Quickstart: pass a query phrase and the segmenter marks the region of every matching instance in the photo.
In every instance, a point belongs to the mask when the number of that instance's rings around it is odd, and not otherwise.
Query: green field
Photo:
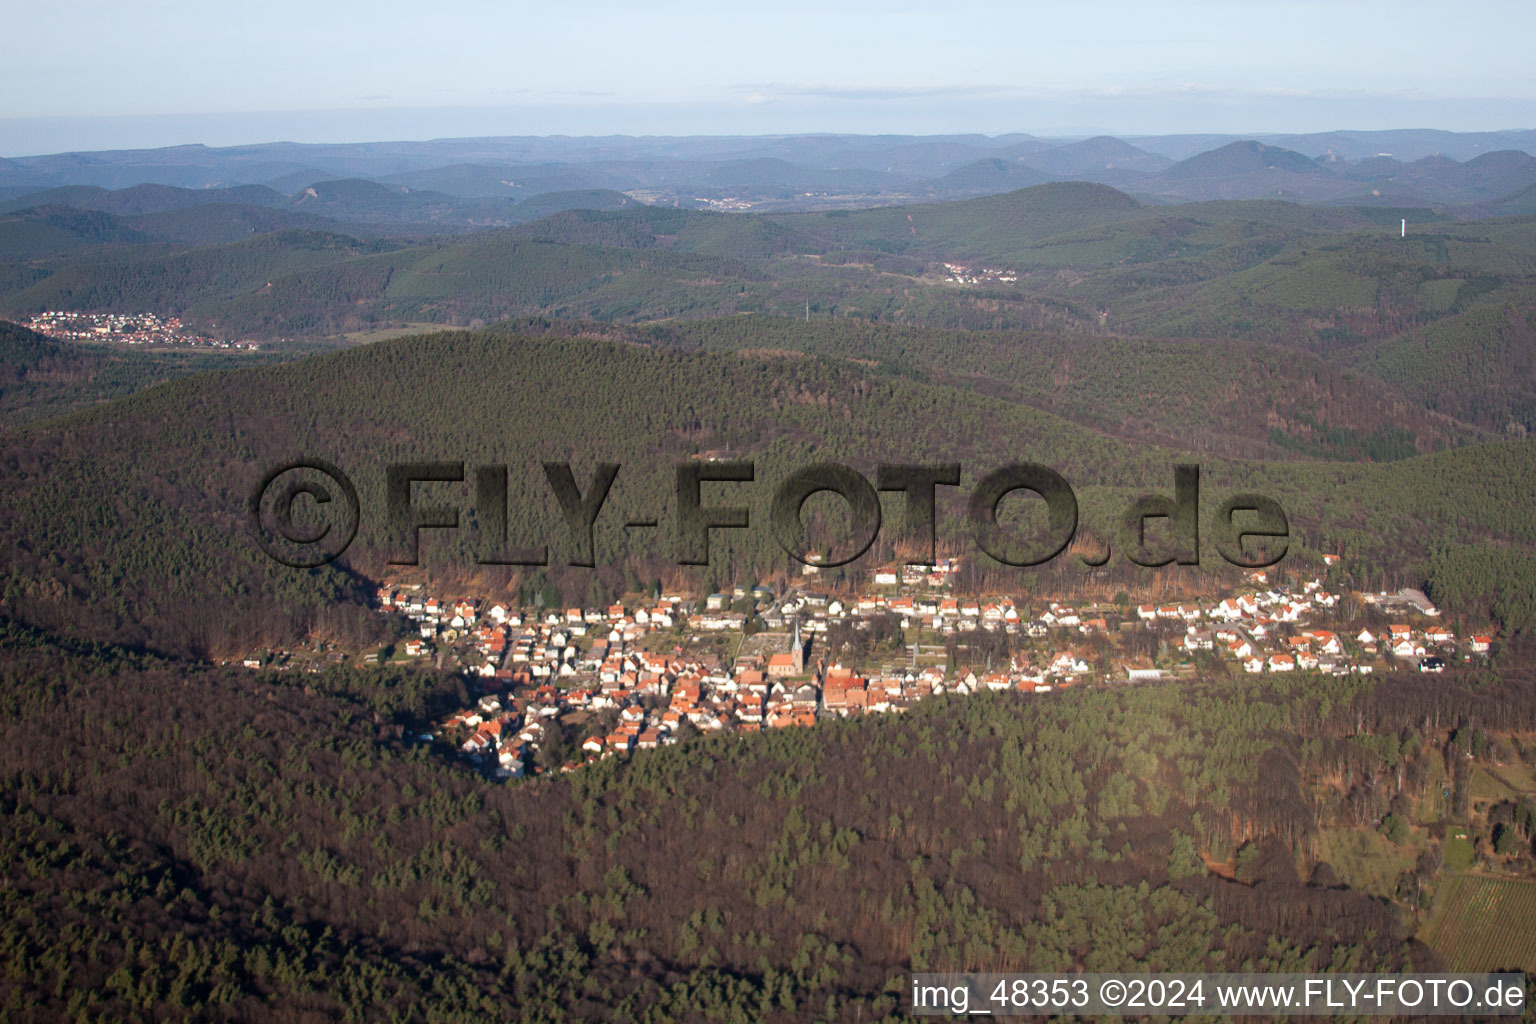
[[[346,333],[342,336],[348,343],[362,344],[404,336],[430,333],[438,331],[459,329],[445,324],[421,322],[413,322],[400,325],[373,328]]]
[[[1529,764],[1521,762],[1512,762],[1486,766],[1485,770],[1518,798],[1522,796],[1536,796],[1536,773]]]
[[[1419,938],[1446,958],[1450,968],[1460,971],[1507,969],[1536,970],[1536,882],[1453,874],[1441,883],[1435,906],[1420,932]]]
[[[1322,859],[1328,862],[1348,885],[1388,898],[1394,891],[1399,874],[1413,866],[1417,848],[1416,841],[1423,833],[1415,830],[1415,839],[1399,848],[1374,829],[1325,829],[1321,834]]]
[[[1518,800],[1532,792],[1527,788],[1521,788],[1521,783],[1528,781],[1522,765],[1500,767],[1492,770],[1482,766],[1475,767],[1471,785],[1471,795],[1474,801],[1485,801]]]
[[[1475,849],[1470,839],[1453,837],[1447,840],[1445,847],[1444,860],[1447,868],[1454,871],[1469,870],[1475,858]]]

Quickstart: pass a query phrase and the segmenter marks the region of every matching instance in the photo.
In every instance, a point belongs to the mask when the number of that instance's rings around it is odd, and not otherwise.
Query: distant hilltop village
[[[30,329],[51,338],[70,340],[106,341],[134,345],[168,345],[254,351],[260,348],[256,342],[215,339],[188,331],[179,318],[151,314],[84,313],[67,311],[48,311],[33,316],[24,324]]]
[[[1019,279],[1018,271],[1010,269],[986,267],[978,269],[958,263],[944,262],[943,266],[946,272],[946,282],[960,284],[1001,283],[1016,283]]]

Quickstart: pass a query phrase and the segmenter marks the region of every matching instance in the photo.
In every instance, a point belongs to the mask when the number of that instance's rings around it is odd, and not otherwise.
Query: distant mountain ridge
[[[35,206],[52,205],[68,206],[84,210],[96,210],[117,215],[150,214],[192,206],[219,204],[234,204],[260,206],[279,206],[287,197],[264,185],[244,185],[225,188],[193,189],[147,183],[116,190],[86,185],[65,186],[41,192],[26,194],[0,203],[0,213],[14,212]]]
[[[1136,190],[1166,199],[1191,200],[1271,197],[1316,201],[1332,199],[1350,190],[1350,186],[1333,173],[1301,153],[1251,140],[1243,140],[1198,154],[1168,167],[1158,175],[1138,183]]]
[[[948,192],[989,194],[1042,184],[1052,180],[1052,175],[1022,162],[1022,158],[1008,159],[1000,157],[989,157],[961,167],[933,181],[934,189]]]
[[[1031,154],[1021,154],[1020,159],[1039,169],[1058,176],[1070,176],[1089,171],[1114,170],[1147,173],[1154,173],[1164,170],[1174,162],[1168,158],[1146,151],[1120,139],[1109,136],[1098,136],[1056,148]]]
[[[1398,130],[1287,135],[1102,136],[1046,139],[1027,135],[882,136],[800,135],[754,137],[513,137],[333,145],[277,143],[216,149],[195,145],[148,150],[56,154],[0,159],[0,193],[9,209],[32,193],[31,205],[55,202],[118,213],[147,213],[193,201],[157,194],[149,185],[226,194],[200,201],[279,206],[271,194],[229,192],[239,186],[263,186],[286,197],[325,181],[362,180],[465,200],[518,199],[535,194],[606,189],[646,201],[681,205],[727,198],[779,211],[962,197],[1056,180],[1090,180],[1162,200],[1278,196],[1315,203],[1345,200],[1472,204],[1498,200],[1536,182],[1536,174],[1510,157],[1536,153],[1536,130],[1472,133]],[[446,217],[453,204],[440,201],[440,209],[424,219],[470,226],[503,218],[480,208]],[[110,200],[77,189],[78,185],[116,191]],[[346,219],[377,220],[378,210]]]

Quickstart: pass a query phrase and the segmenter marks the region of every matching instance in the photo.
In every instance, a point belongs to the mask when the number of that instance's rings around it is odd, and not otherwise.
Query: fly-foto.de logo
[[[879,464],[873,480],[841,463],[816,463],[790,473],[774,486],[765,525],[781,548],[800,563],[829,569],[856,561],[873,545],[882,528],[881,492],[898,492],[906,498],[900,538],[915,565],[933,563],[939,519],[939,489],[961,486],[960,464]],[[385,470],[385,513],[391,565],[417,565],[422,530],[458,530],[463,509],[473,507],[479,535],[477,565],[544,566],[551,564],[550,544],[510,537],[509,469],[503,464],[469,466],[464,462],[391,463]],[[263,476],[249,499],[249,516],[256,541],[272,558],[292,567],[313,568],[337,559],[355,538],[362,515],[357,489],[343,471],[325,460],[306,458],[282,463]],[[1026,461],[988,471],[969,492],[964,519],[971,540],[981,552],[1003,566],[1029,567],[1049,562],[1067,549],[1078,532],[1078,497],[1063,475],[1048,467]],[[686,461],[675,466],[674,556],[679,565],[708,565],[712,531],[753,530],[752,501],[761,497],[754,461]],[[1201,486],[1198,465],[1174,467],[1173,493],[1145,495],[1131,502],[1118,523],[1118,539],[1092,565],[1103,565],[1117,549],[1132,563],[1147,567],[1200,564]],[[1275,565],[1287,552],[1290,524],[1278,501],[1246,491],[1226,496],[1216,508],[1208,539],[1224,561],[1246,569]],[[595,528],[620,471],[618,463],[599,463],[583,488],[568,462],[542,463],[548,495],[566,525],[565,565],[595,566]],[[812,547],[801,512],[813,494],[834,493],[847,506],[849,530],[838,551]],[[1046,525],[1028,531],[1001,522],[998,506],[1014,492],[1028,492],[1043,500]],[[738,485],[742,504],[704,504],[703,483]],[[451,504],[442,499],[468,482],[471,501]],[[627,520],[625,528],[661,528],[659,518]],[[1160,543],[1149,544],[1148,524],[1166,520]]]

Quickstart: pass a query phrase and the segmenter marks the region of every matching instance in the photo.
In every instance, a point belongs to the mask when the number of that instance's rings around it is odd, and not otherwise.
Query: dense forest
[[[876,1020],[897,1018],[909,970],[1436,970],[1437,955],[1410,939],[1392,905],[1342,886],[1317,852],[1318,830],[1420,794],[1437,758],[1457,766],[1464,737],[1536,729],[1529,677],[1274,679],[1076,692],[1044,699],[1008,695],[940,700],[912,712],[754,737],[706,739],[524,786],[498,786],[464,773],[410,738],[445,697],[432,674],[342,671],[303,679],[188,666],[108,646],[63,645],[11,623],[0,637],[0,798],[5,809],[1,998],[6,1019],[402,1019]]]

